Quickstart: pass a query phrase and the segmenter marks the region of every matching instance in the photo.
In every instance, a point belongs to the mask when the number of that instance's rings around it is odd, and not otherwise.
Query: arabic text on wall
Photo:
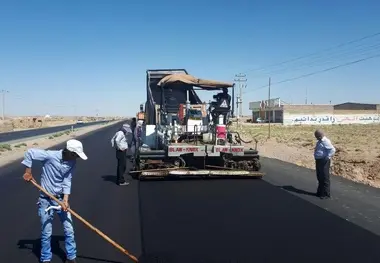
[[[380,123],[380,115],[372,115],[289,115],[284,118],[284,124],[289,125],[303,124],[307,125],[311,125],[315,124],[316,125],[320,124],[324,125],[335,124],[361,124]]]

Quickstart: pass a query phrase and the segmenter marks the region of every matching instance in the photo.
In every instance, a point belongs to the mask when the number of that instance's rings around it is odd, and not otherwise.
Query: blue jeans
[[[63,226],[65,238],[65,247],[68,260],[72,260],[76,258],[76,244],[74,236],[74,231],[72,219],[71,214],[62,210],[57,210],[51,209],[47,212],[44,210],[50,206],[57,206],[58,204],[54,200],[42,198],[40,197],[38,201],[38,215],[40,216],[41,226],[41,254],[40,258],[41,262],[47,261],[51,261],[52,257],[51,246],[52,224],[54,216],[54,213],[57,213],[61,222]]]

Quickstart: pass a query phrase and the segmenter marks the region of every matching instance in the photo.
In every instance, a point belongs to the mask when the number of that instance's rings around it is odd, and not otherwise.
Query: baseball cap
[[[69,150],[71,152],[75,152],[81,159],[86,160],[88,159],[87,155],[85,154],[83,150],[83,146],[81,142],[77,140],[73,139],[67,141],[66,146],[67,150]]]

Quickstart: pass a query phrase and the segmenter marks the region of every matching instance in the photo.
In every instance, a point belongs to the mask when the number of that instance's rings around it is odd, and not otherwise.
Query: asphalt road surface
[[[82,138],[89,160],[79,161],[73,184],[71,203],[73,209],[139,258],[141,262],[205,262],[209,263],[238,262],[362,262],[380,262],[379,215],[379,191],[337,178],[333,180],[333,200],[320,200],[309,193],[315,190],[315,180],[313,172],[274,160],[262,159],[267,174],[265,180],[197,180],[154,182],[143,182],[131,181],[130,186],[120,187],[115,185],[116,158],[109,141],[118,126],[110,126]],[[36,205],[38,190],[22,180],[23,168],[19,162],[1,168],[0,185],[1,215],[0,220],[0,262],[38,262],[40,226]],[[132,262],[131,260],[76,219],[75,224],[78,249],[78,262]],[[57,217],[54,227],[53,246],[54,262],[62,262],[65,258],[62,229]],[[34,176],[39,179],[39,165],[34,165]]]
[[[72,128],[70,127],[77,128],[85,127],[94,125],[109,122],[107,121],[98,121],[94,122],[91,122],[78,124],[66,125],[52,127],[48,127],[39,129],[32,129],[17,131],[0,133],[0,143],[2,143],[21,139],[34,137],[62,131],[70,129]]]

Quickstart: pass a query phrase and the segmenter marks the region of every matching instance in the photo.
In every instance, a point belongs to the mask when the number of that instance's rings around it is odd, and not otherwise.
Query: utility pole
[[[247,82],[246,75],[241,73],[237,74],[236,73],[234,81],[239,83],[239,94],[237,97],[237,106],[238,110],[237,119],[239,120],[240,116],[241,118],[243,114],[242,107],[242,98],[243,88],[246,88],[246,84],[245,83]]]
[[[77,107],[75,103],[73,106],[73,108],[74,120],[78,120],[79,118],[77,115]]]
[[[268,110],[267,112],[269,113],[268,120],[268,138],[272,137],[271,136],[271,116],[272,114],[270,105],[271,89],[271,78],[269,78],[268,93],[268,102],[267,104]]]
[[[308,93],[308,89],[306,86],[306,92],[305,103],[307,106]]]
[[[2,96],[2,120],[5,120],[5,94],[10,92],[6,90],[1,90]]]

